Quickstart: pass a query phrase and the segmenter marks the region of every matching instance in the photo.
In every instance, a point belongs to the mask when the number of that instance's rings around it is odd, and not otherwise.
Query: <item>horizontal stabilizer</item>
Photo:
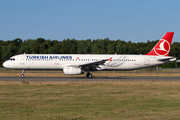
[[[159,59],[159,61],[164,62],[171,62],[176,61],[176,58],[174,57],[168,57],[170,58],[165,58]]]

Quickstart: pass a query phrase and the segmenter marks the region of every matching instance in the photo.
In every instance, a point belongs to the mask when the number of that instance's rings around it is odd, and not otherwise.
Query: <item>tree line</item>
[[[117,40],[109,40],[109,38],[92,40],[90,39],[83,40],[69,39],[65,39],[61,41],[55,40],[47,40],[43,38],[31,39],[23,40],[19,38],[15,38],[17,39],[5,41],[1,40],[0,41],[0,63],[4,62],[7,59],[14,55],[26,53],[27,54],[116,54],[114,53],[121,54],[145,54],[149,52],[156,44],[159,40],[151,41],[147,41],[146,43],[142,42],[135,43],[130,41],[127,42],[119,39]],[[169,55],[172,56],[177,57],[177,59],[180,59],[180,43],[178,42],[174,42],[171,47],[171,49]],[[160,67],[174,67],[174,63],[170,63],[168,64],[163,65]]]

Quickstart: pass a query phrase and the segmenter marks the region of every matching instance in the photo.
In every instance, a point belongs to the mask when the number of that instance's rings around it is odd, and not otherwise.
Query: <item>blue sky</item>
[[[46,39],[57,40],[61,40],[69,38],[71,39],[74,38],[79,40],[92,39],[103,39],[107,37],[111,40],[115,40],[119,39],[127,41],[138,42],[145,42],[159,39],[167,32],[175,32],[173,42],[180,42],[180,0],[0,0],[0,40],[12,40],[16,38],[20,38],[24,40],[29,39],[35,39],[41,37]]]

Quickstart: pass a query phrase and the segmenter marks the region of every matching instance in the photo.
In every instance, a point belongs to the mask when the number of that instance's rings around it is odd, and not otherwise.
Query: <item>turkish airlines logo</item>
[[[170,45],[168,41],[164,39],[161,39],[159,43],[155,46],[154,50],[157,55],[167,55],[169,53],[170,49]]]

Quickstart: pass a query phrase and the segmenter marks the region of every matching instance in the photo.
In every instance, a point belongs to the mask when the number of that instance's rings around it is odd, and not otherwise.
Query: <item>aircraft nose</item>
[[[7,68],[5,67],[7,67],[7,63],[5,62],[3,63],[3,67]]]

